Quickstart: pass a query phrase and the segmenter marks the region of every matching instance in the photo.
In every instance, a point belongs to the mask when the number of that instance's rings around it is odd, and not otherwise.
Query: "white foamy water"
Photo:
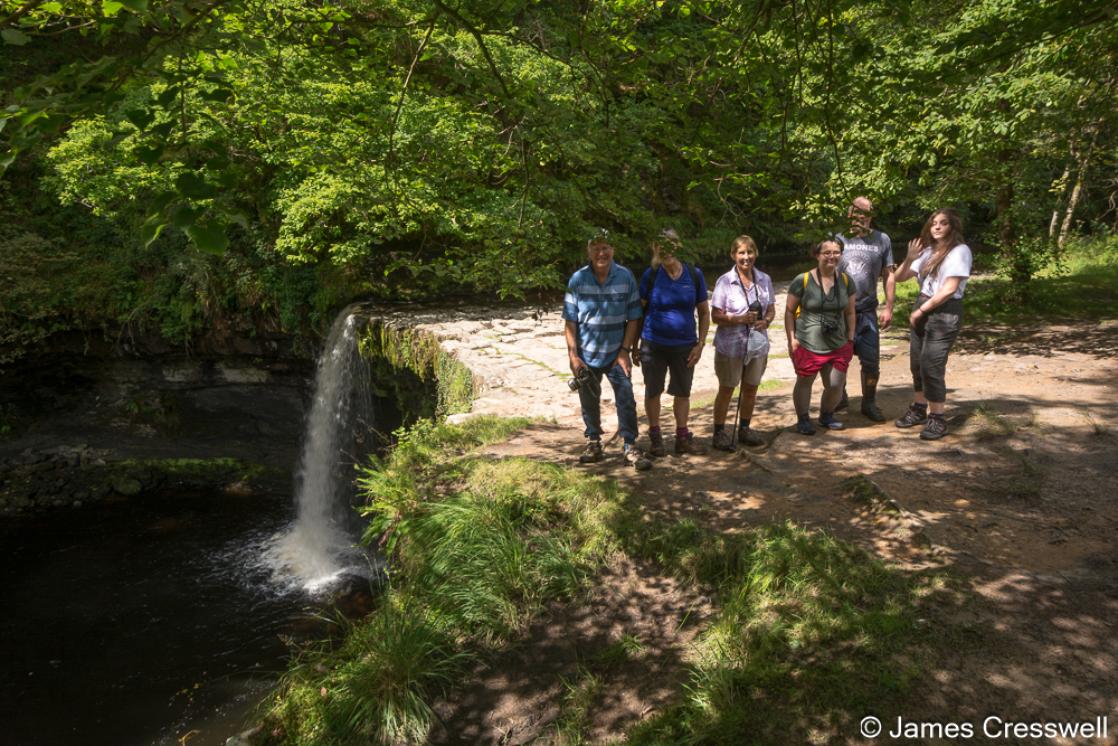
[[[356,545],[359,529],[352,506],[354,463],[361,455],[358,445],[371,426],[372,408],[368,367],[358,353],[357,339],[359,319],[352,306],[343,311],[335,321],[318,363],[314,386],[314,398],[308,419],[296,481],[296,520],[289,528],[276,536],[265,552],[265,562],[274,569],[277,581],[284,585],[296,584],[311,592],[323,589],[344,574],[370,575],[370,567],[365,553]]]

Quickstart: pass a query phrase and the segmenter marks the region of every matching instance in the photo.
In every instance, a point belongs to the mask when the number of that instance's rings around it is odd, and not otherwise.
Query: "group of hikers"
[[[638,419],[631,379],[633,365],[643,369],[650,456],[666,456],[659,401],[667,383],[675,422],[674,452],[678,454],[705,453],[688,427],[693,372],[703,355],[710,324],[714,322],[714,368],[719,388],[714,402],[712,447],[732,452],[738,443],[754,448],[766,442],[750,425],[757,394],[771,350],[768,330],[777,315],[772,278],[757,268],[758,247],[751,237],[741,234],[729,247],[734,266],[719,278],[710,297],[701,269],[682,260],[683,246],[678,233],[669,227],[652,244],[652,258],[639,283],[630,270],[614,262],[614,249],[607,231],[599,230],[587,241],[588,264],[572,274],[565,294],[563,316],[573,387],[578,390],[587,443],[579,461],[590,464],[603,458],[600,397],[603,377],[613,386],[625,462],[643,471],[652,463],[637,447]],[[833,431],[845,427],[835,413],[847,407],[846,374],[855,353],[861,362],[861,413],[874,423],[887,420],[875,400],[880,370],[880,332],[892,323],[896,284],[916,277],[920,294],[909,317],[913,401],[895,424],[899,429],[923,425],[919,438],[934,441],[947,434],[945,372],[948,355],[962,324],[962,301],[972,264],[972,252],[964,241],[960,216],[951,209],[939,209],[927,219],[919,236],[910,241],[904,261],[896,267],[890,237],[873,226],[873,205],[867,197],[857,197],[847,211],[849,231],[823,239],[811,249],[817,266],[795,277],[789,284],[783,322],[796,379],[793,394],[797,433],[808,436],[818,432],[809,412],[815,378],[821,374],[824,383],[817,424]],[[733,392],[740,385],[736,425],[726,425]],[[884,286],[884,306],[878,303],[878,280]]]

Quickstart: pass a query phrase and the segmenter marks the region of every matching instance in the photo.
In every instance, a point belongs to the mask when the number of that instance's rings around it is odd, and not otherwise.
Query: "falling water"
[[[361,315],[351,306],[343,310],[334,323],[318,363],[314,386],[314,397],[307,423],[302,452],[296,478],[296,520],[288,530],[277,537],[267,552],[267,561],[287,583],[295,582],[312,592],[330,585],[335,579],[347,574],[370,575],[369,559],[355,544],[359,529],[353,507],[354,464],[368,451],[365,444],[371,431],[373,411],[368,367],[358,353],[357,337],[361,324]]]

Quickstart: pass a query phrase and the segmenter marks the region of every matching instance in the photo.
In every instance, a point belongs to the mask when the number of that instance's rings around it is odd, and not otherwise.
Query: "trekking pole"
[[[735,416],[732,427],[731,447],[736,449],[737,441],[737,436],[739,428],[741,404],[745,381],[745,369],[748,363],[749,343],[752,329],[750,328],[747,332],[745,344],[745,350],[743,354],[741,373],[739,384],[739,392]]]

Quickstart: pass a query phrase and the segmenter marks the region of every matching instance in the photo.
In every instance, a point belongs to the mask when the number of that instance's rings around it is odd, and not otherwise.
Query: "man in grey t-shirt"
[[[879,329],[886,329],[891,325],[895,295],[895,266],[890,239],[888,235],[872,227],[873,205],[867,197],[860,196],[854,199],[848,211],[850,228],[847,234],[835,236],[845,248],[838,270],[845,272],[854,282],[856,293],[856,326],[854,346],[860,362],[862,391],[861,411],[868,418],[876,422],[882,422],[886,419],[876,404],[876,392],[880,368],[880,348]],[[885,304],[879,311],[877,293],[877,282],[879,277],[884,280]],[[845,390],[839,408],[846,407],[847,399]]]

